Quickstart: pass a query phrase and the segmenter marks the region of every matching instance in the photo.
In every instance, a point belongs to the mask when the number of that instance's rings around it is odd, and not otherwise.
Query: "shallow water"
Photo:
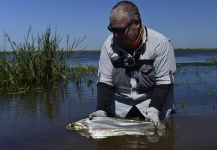
[[[174,96],[176,109],[177,113],[170,119],[171,125],[165,136],[161,137],[155,136],[131,136],[111,137],[106,139],[100,140],[87,139],[79,134],[71,132],[66,129],[67,124],[81,119],[87,117],[89,113],[94,112],[96,105],[96,88],[95,84],[88,88],[84,82],[82,90],[78,90],[72,82],[61,86],[57,89],[47,88],[44,92],[38,93],[31,93],[24,95],[0,95],[0,150],[6,150],[17,149],[15,150],[36,149],[46,150],[51,149],[80,149],[97,150],[142,149],[180,150],[198,150],[202,149],[207,150],[217,149],[215,142],[217,138],[215,132],[217,121],[217,66],[209,66],[203,65],[187,64],[190,56],[194,57],[196,53],[192,54],[185,52],[185,54],[176,55],[178,61],[184,63],[178,69],[175,78],[175,83]],[[199,60],[203,58],[202,63],[209,54],[209,53],[200,54]],[[97,60],[91,59],[92,64],[96,64]],[[95,54],[93,58],[98,58],[99,54]],[[90,62],[87,57],[83,62]],[[186,55],[186,61],[184,61],[183,55]]]

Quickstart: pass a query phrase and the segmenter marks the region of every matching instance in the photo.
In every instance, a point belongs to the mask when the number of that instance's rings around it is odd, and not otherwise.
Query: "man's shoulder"
[[[113,55],[113,54],[119,52],[117,51],[121,51],[124,52],[124,48],[123,50],[116,42],[114,42],[113,38],[113,34],[111,34],[111,36],[110,34],[106,40],[105,40],[102,50],[106,51],[106,54],[107,52],[110,56]]]
[[[101,50],[101,54],[105,54],[101,56],[111,56],[113,53],[113,34],[110,34],[104,42],[104,43]]]
[[[147,28],[148,36],[149,39],[157,40],[160,41],[169,40],[166,36],[161,33],[150,28]]]
[[[110,34],[107,38],[104,43],[104,45],[109,45],[113,44],[113,34]]]

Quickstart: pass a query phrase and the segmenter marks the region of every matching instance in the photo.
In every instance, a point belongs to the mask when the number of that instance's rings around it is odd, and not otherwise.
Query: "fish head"
[[[70,130],[76,131],[80,131],[84,130],[84,126],[80,123],[78,122],[74,122],[76,123],[69,123],[66,128]]]

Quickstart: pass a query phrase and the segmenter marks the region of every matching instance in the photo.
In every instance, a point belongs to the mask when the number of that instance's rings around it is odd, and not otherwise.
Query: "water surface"
[[[19,150],[32,149],[30,150],[39,149],[41,150],[56,149],[66,150],[71,149],[105,150],[148,149],[175,150],[204,150],[216,150],[217,146],[215,143],[217,136],[215,133],[217,121],[217,81],[216,77],[217,73],[217,66],[197,65],[193,63],[198,62],[205,62],[205,58],[209,56],[217,56],[217,52],[203,52],[199,51],[189,52],[176,52],[177,61],[182,64],[177,70],[175,77],[175,83],[174,96],[176,109],[177,113],[169,120],[171,125],[165,136],[161,137],[157,136],[130,136],[112,137],[101,140],[95,140],[84,137],[77,133],[66,130],[66,124],[79,120],[88,116],[88,114],[94,111],[96,107],[96,87],[94,83],[90,88],[84,82],[81,90],[78,90],[73,82],[66,84],[60,84],[58,89],[48,88],[42,92],[34,93],[28,93],[24,95],[14,95],[0,94],[0,150],[10,150],[14,149]],[[87,55],[82,55],[81,59],[83,63],[97,65],[99,56],[99,53],[92,53]]]

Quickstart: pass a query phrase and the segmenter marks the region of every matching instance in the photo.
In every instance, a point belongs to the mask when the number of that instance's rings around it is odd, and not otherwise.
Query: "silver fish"
[[[152,122],[143,121],[128,119],[124,119],[108,117],[95,117],[91,120],[88,118],[83,119],[73,123],[69,123],[67,127],[66,128],[73,131],[77,132],[84,136],[89,137],[87,138],[100,139],[105,138],[113,136],[134,135],[153,135],[157,133],[157,134],[161,136],[165,133],[166,129],[165,125],[161,124],[161,123],[156,126],[154,126]]]

